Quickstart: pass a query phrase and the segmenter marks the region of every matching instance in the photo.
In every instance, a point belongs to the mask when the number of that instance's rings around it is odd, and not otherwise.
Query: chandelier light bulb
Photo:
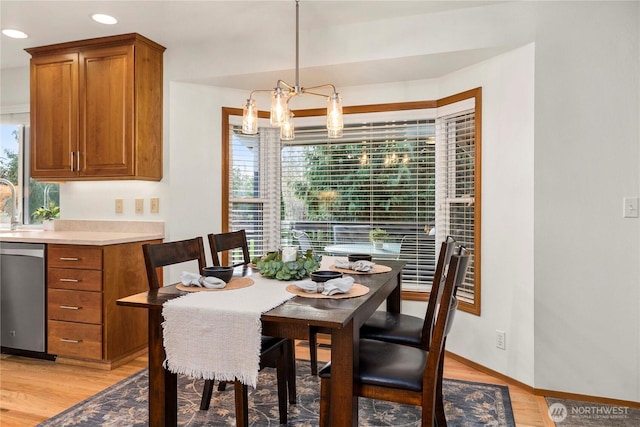
[[[251,99],[247,99],[247,100],[243,108],[242,133],[247,134],[258,134],[258,117],[257,108],[255,100]]]
[[[270,114],[270,121],[272,126],[279,126],[283,123],[288,119],[288,112],[287,97],[280,87],[277,87],[274,91],[272,95]]]
[[[283,141],[289,141],[294,140],[295,136],[295,132],[293,123],[290,119],[294,116],[292,112],[285,122],[282,123],[280,128],[281,132],[280,139]]]
[[[344,128],[343,121],[343,117],[341,97],[336,92],[330,97],[328,98],[327,113],[327,129],[330,131],[340,131]]]

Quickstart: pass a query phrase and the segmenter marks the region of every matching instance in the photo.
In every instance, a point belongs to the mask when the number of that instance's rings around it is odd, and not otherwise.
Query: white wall
[[[593,2],[579,3],[551,2],[537,9],[537,23],[535,79],[535,253],[535,386],[540,388],[640,401],[640,330],[639,219],[622,218],[623,197],[640,195],[639,65],[639,2]]]
[[[637,219],[622,219],[622,197],[640,195],[639,11],[637,2],[513,2],[470,11],[450,12],[438,18],[454,23],[441,29],[455,39],[455,49],[467,46],[508,44],[525,39],[535,42],[440,79],[362,87],[339,88],[347,105],[432,99],[478,86],[483,86],[482,316],[459,315],[447,347],[452,351],[533,387],[640,402],[640,232]],[[125,219],[166,219],[168,238],[176,239],[220,231],[220,167],[220,107],[239,106],[246,96],[246,92],[165,81],[165,175],[161,183],[127,182],[65,183],[62,190],[64,218],[113,218],[113,198],[125,197]],[[28,104],[28,80],[14,76],[18,84],[7,87],[2,71],[2,105]],[[133,198],[150,197],[161,197],[161,214],[136,216],[133,212]],[[430,50],[429,34],[415,27],[404,39],[413,55]],[[362,59],[374,59],[380,52],[362,41],[372,28],[361,28],[355,41]],[[376,32],[397,34],[400,26],[434,21],[413,17],[376,27]],[[506,351],[495,349],[495,328],[507,331]],[[166,68],[176,73],[181,66],[172,60],[181,56],[168,54]],[[422,314],[423,307],[415,303],[403,303],[403,309]],[[473,32],[464,28],[483,28]]]
[[[534,44],[529,45],[448,76],[441,81],[441,95],[454,93],[478,86],[482,86],[482,187],[481,192],[482,210],[481,317],[460,313],[447,344],[448,350],[527,384],[533,384],[533,356],[534,352],[533,317],[534,260],[533,255],[533,196],[534,178],[533,174],[534,120],[533,102],[534,94]],[[495,347],[496,329],[506,332],[506,351]]]

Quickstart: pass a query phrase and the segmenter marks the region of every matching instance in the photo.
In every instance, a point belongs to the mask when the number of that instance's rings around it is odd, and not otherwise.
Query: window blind
[[[464,300],[473,301],[475,270],[473,255],[475,251],[475,168],[476,163],[475,154],[475,113],[472,108],[437,118],[437,191],[438,204],[436,218],[436,227],[438,239],[443,239],[447,236],[453,237],[457,243],[465,246],[471,252],[471,258],[464,283],[459,287],[457,295]]]
[[[370,243],[370,231],[379,227],[388,233],[384,244],[389,253],[378,257],[404,260],[403,290],[429,291],[432,281],[440,243],[449,235],[472,252],[472,259],[465,282],[457,294],[473,302],[475,272],[473,257],[475,250],[475,115],[473,98],[434,109],[418,111],[393,111],[395,117],[405,115],[406,120],[390,119],[383,113],[364,114],[358,114],[357,121],[346,119],[342,139],[328,139],[323,124],[296,122],[296,135],[294,141],[280,141],[278,128],[260,127],[258,135],[243,135],[239,125],[230,125],[230,230],[246,229],[252,258],[290,244],[325,255],[327,246],[342,243]]]
[[[241,126],[230,125],[230,132],[229,157],[230,161],[229,174],[229,190],[230,198],[228,207],[230,222],[229,227],[230,231],[245,229],[251,258],[262,255],[266,252],[279,247],[279,240],[280,228],[278,224],[280,219],[279,210],[279,159],[276,155],[279,151],[279,133],[273,129],[265,128],[257,135],[245,135],[241,133]],[[242,253],[239,249],[232,252],[232,259],[233,263],[242,261]]]
[[[346,125],[340,140],[327,140],[325,127],[315,126],[296,129],[296,140],[283,142],[281,160],[282,198],[283,202],[282,233],[287,243],[300,244],[294,235],[305,232],[315,252],[324,253],[327,245],[343,243],[370,243],[370,231],[379,227],[388,234],[382,245],[390,250],[380,258],[404,259],[407,263],[403,277],[403,288],[427,289],[431,284],[435,267],[435,236],[429,236],[428,232],[435,224],[435,121],[431,119],[398,121],[379,121],[370,123]]]

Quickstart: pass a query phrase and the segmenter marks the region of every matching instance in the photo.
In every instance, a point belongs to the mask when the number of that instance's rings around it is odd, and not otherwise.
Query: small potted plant
[[[369,235],[370,239],[371,242],[374,243],[374,247],[377,249],[382,249],[384,241],[387,239],[388,233],[384,230],[380,228],[376,228],[371,230]]]
[[[41,221],[45,230],[53,230],[53,219],[58,218],[60,214],[60,207],[55,204],[55,202],[51,201],[48,208],[43,206],[35,210],[31,215],[32,220],[37,221]]]

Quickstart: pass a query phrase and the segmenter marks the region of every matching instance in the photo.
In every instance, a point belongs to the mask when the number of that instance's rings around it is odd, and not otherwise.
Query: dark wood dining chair
[[[220,254],[226,252],[228,257],[228,265],[236,266],[250,264],[250,257],[245,229],[236,231],[213,234],[208,234],[208,239],[214,266],[220,266]],[[242,254],[242,262],[233,263],[233,250],[241,248]]]
[[[435,272],[424,318],[401,313],[390,313],[383,311],[377,311],[365,322],[360,331],[360,337],[410,346],[428,351],[435,315],[435,311],[438,299],[442,293],[441,285],[455,247],[455,240],[449,235],[441,245]],[[444,346],[441,356],[442,361],[439,366],[440,370],[437,381],[437,388],[436,415],[439,420],[445,419],[442,393]]]
[[[400,313],[390,313],[378,310],[365,322],[360,331],[360,338],[368,338],[408,345],[427,350],[434,316],[435,308],[434,302],[437,298],[441,281],[455,247],[455,240],[449,235],[442,244],[435,270],[429,300],[426,309],[426,314],[424,318]],[[312,328],[310,331],[309,344],[310,351],[311,371],[313,375],[317,375],[317,331]]]
[[[142,246],[150,291],[163,286],[160,279],[162,271],[158,269],[166,266],[184,263],[191,261],[197,261],[198,267],[197,273],[201,274],[202,269],[206,266],[206,256],[202,237],[198,237],[192,239],[154,244],[145,244]]]
[[[192,239],[154,244],[146,244],[142,246],[150,290],[157,289],[162,286],[158,273],[159,268],[197,260],[199,272],[206,266],[206,256],[202,236]],[[294,357],[292,340],[263,336],[261,342],[260,369],[267,367],[276,368],[280,423],[287,423],[287,387],[290,380],[290,369],[294,370],[294,382],[295,380],[295,355]],[[235,387],[236,399],[236,417],[238,426],[248,426],[247,386],[236,381]],[[215,380],[205,380],[200,409],[205,411],[209,408]],[[293,396],[289,395],[289,401],[295,404],[295,381],[292,387]],[[244,403],[239,409],[238,405],[239,401]],[[239,392],[243,398],[239,399]]]
[[[435,320],[428,351],[411,346],[364,338],[360,338],[358,359],[359,369],[354,378],[354,396],[414,405],[422,407],[422,426],[442,426],[438,422],[436,415],[437,386],[445,340],[457,303],[454,290],[463,282],[469,260],[469,254],[457,255],[452,256],[442,293],[436,302],[437,307]],[[331,361],[319,373],[321,381],[320,426],[328,427],[330,413]]]
[[[360,337],[373,339],[407,345],[428,350],[429,341],[435,313],[436,301],[441,293],[440,285],[455,247],[455,240],[451,237],[447,237],[441,245],[428,302],[426,306],[425,318],[399,313],[391,313],[384,311],[376,311],[364,324],[360,330]]]

